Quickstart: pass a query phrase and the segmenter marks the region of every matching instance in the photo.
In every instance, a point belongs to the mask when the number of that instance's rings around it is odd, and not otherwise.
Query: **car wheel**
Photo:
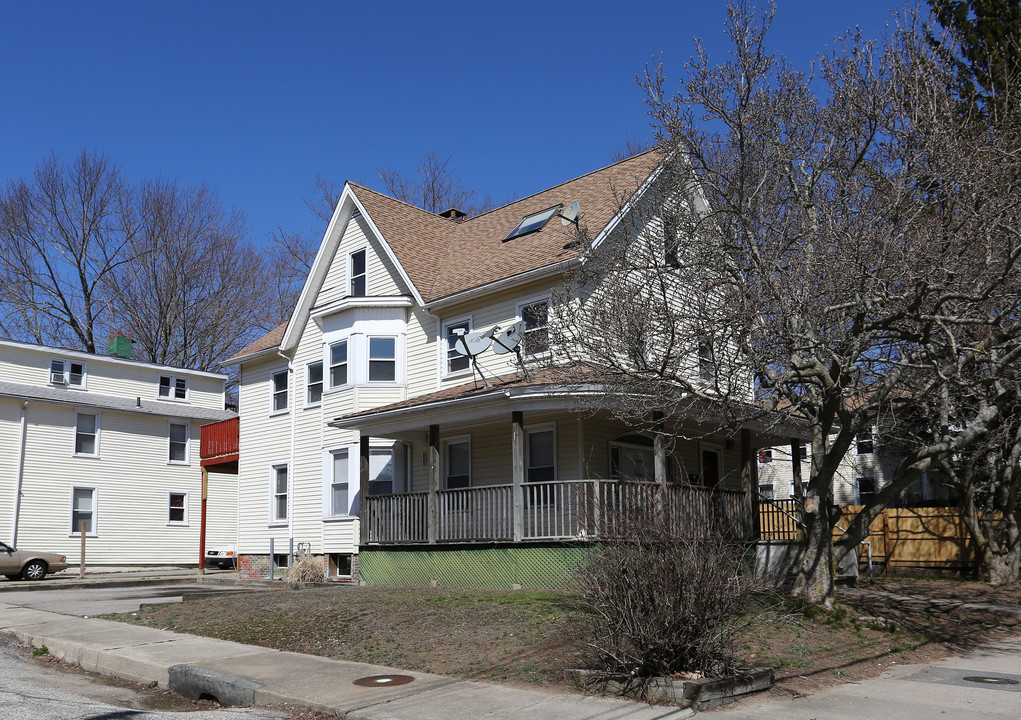
[[[45,563],[39,560],[35,560],[28,563],[22,570],[22,578],[29,580],[41,580],[47,575],[47,567]]]

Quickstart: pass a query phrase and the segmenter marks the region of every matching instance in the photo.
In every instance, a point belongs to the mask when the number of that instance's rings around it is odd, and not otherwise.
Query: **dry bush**
[[[733,641],[754,584],[747,545],[725,538],[707,519],[702,526],[679,534],[675,525],[653,503],[643,511],[629,510],[615,524],[617,530],[595,549],[577,575],[578,608],[584,617],[581,641],[590,665],[608,675],[627,675],[639,689],[652,677],[695,671],[714,678],[735,671]]]
[[[322,557],[318,557],[311,555],[304,555],[297,562],[293,563],[287,575],[287,581],[292,583],[325,582],[325,568]]]

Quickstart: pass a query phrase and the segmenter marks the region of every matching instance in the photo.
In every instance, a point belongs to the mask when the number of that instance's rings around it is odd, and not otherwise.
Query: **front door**
[[[709,448],[703,448],[701,452],[702,472],[702,479],[704,487],[715,488],[719,484],[721,475],[720,451]]]

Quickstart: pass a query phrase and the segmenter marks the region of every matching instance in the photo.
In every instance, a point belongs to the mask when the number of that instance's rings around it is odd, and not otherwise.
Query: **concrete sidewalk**
[[[677,720],[693,716],[693,711],[674,707],[655,707],[626,700],[594,697],[580,694],[556,694],[467,681],[373,665],[341,661],[97,619],[76,617],[0,603],[0,632],[9,632],[38,648],[45,645],[52,655],[92,671],[145,683],[156,682],[184,695],[209,694],[219,699],[238,698],[256,705],[297,705],[365,720],[458,720],[462,718],[517,718],[527,715],[532,720]],[[356,680],[384,675],[368,687],[354,684]],[[413,681],[398,685],[399,679],[384,676],[411,676]]]

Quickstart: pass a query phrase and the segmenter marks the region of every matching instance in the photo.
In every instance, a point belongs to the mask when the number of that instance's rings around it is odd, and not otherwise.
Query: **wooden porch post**
[[[741,478],[742,490],[745,494],[748,505],[748,509],[751,514],[751,528],[753,540],[759,538],[758,486],[757,479],[756,457],[751,437],[751,431],[746,428],[741,428],[740,434]]]
[[[513,541],[520,542],[523,536],[524,516],[523,488],[525,469],[525,447],[523,425],[523,413],[519,411],[512,411],[512,497]]]
[[[360,458],[359,471],[359,509],[360,521],[359,525],[360,545],[366,544],[368,536],[369,515],[366,509],[369,492],[370,463],[369,436],[361,434],[359,441],[359,454]]]
[[[793,484],[794,496],[798,498],[804,498],[803,489],[802,467],[801,466],[802,460],[800,452],[800,441],[795,438],[790,439],[791,447],[792,477]]]
[[[440,453],[439,426],[432,423],[429,427],[429,461],[428,484],[427,527],[427,535],[428,543],[435,544],[437,540],[438,520],[438,496],[440,468]]]

